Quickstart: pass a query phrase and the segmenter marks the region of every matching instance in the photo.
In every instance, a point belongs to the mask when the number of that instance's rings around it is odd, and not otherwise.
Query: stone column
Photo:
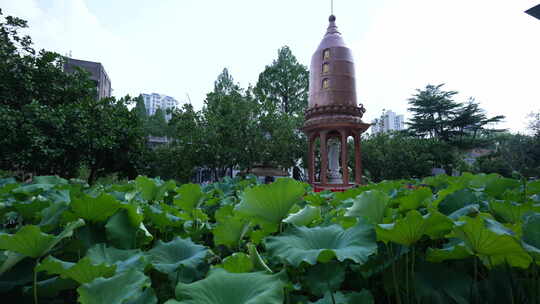
[[[320,175],[320,181],[323,185],[328,183],[328,175],[327,177],[328,169],[328,161],[327,140],[327,135],[328,131],[321,131],[320,136],[320,146],[321,144],[320,151],[321,158]]]
[[[344,185],[348,185],[349,183],[348,160],[348,147],[347,143],[348,131],[344,130],[340,130],[341,140],[341,166],[342,170],[343,182]]]
[[[359,131],[354,133],[355,154],[355,184],[360,185],[362,181],[362,176],[361,155],[361,139]]]
[[[317,137],[316,133],[314,134],[310,134],[309,138],[308,157],[308,165],[309,183],[312,184],[315,182],[315,148],[314,150],[315,141]]]
[[[329,171],[328,175],[330,184],[342,184],[342,177],[340,172],[339,155],[339,148],[340,142],[337,138],[332,138],[328,141],[329,145],[328,157],[329,159]]]

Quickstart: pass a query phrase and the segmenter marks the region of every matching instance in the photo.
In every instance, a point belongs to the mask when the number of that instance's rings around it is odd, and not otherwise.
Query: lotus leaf
[[[205,264],[205,259],[209,251],[203,246],[195,244],[189,239],[182,239],[178,237],[169,242],[163,242],[159,240],[154,247],[148,252],[151,262],[156,270],[168,275],[171,282],[176,283],[177,278],[189,281],[194,280],[199,274],[199,268]]]
[[[36,271],[45,271],[50,274],[57,274],[61,276],[61,278],[68,279],[73,279],[81,284],[90,282],[99,277],[110,277],[115,274],[116,266],[114,265],[110,266],[103,264],[96,265],[92,263],[88,257],[83,258],[76,263],[66,262],[55,258],[51,256],[49,256],[36,266]]]
[[[278,257],[289,264],[297,267],[303,262],[313,265],[318,262],[327,262],[335,258],[340,261],[351,260],[357,263],[362,263],[366,262],[369,256],[376,252],[377,248],[374,231],[372,227],[365,224],[359,224],[346,230],[337,225],[310,228],[304,227],[291,227],[287,232],[275,237],[269,237],[265,239],[265,245],[271,255]]]
[[[531,261],[531,257],[526,253],[512,232],[496,221],[480,215],[474,218],[468,217],[463,217],[460,222],[457,222],[450,236],[463,240],[469,251],[480,257],[486,266],[490,267],[506,263],[512,266],[524,268],[528,267]]]
[[[109,278],[98,278],[89,283],[86,283],[80,286],[77,290],[79,294],[79,302],[82,304],[101,304],[105,303],[110,304],[123,304],[129,301],[134,301],[143,295],[144,289],[150,286],[150,279],[142,273],[133,269],[126,272],[123,272]]]
[[[304,208],[295,213],[291,214],[285,219],[283,221],[287,223],[293,224],[297,226],[307,226],[317,220],[321,220],[321,211],[320,207],[315,207],[307,205]]]
[[[390,241],[407,246],[409,246],[417,242],[423,235],[427,235],[433,238],[440,238],[450,231],[454,222],[447,217],[436,211],[435,211],[423,216],[417,210],[411,210],[406,214],[405,218],[399,219],[394,223],[390,224],[380,224],[376,226],[377,239],[386,242]]]
[[[116,265],[116,272],[118,273],[126,271],[130,269],[135,269],[144,273],[145,268],[149,265],[149,258],[140,250],[123,250],[112,247],[108,247],[104,244],[98,244],[89,249],[86,255],[92,263],[97,264]]]
[[[287,216],[292,206],[301,200],[301,197],[304,193],[304,186],[300,183],[292,179],[282,178],[271,184],[265,185],[259,185],[245,190],[241,202],[236,207],[236,211],[243,216],[257,222],[262,222],[268,224],[277,225]]]
[[[203,192],[201,191],[201,187],[197,184],[184,184],[179,188],[175,191],[179,194],[174,200],[174,204],[184,210],[190,212],[201,204],[205,196]]]
[[[17,233],[13,234],[0,233],[0,249],[9,250],[34,258],[41,257],[49,251],[64,238],[71,236],[74,230],[84,225],[85,223],[81,218],[77,221],[67,224],[63,231],[58,235],[54,235],[43,233],[38,226],[30,225],[23,226]]]
[[[310,290],[312,294],[320,296],[324,295],[327,292],[334,292],[339,289],[341,285],[345,279],[345,266],[337,262],[334,261],[329,263],[317,264],[309,268],[304,278],[305,286]]]
[[[173,303],[186,304],[256,304],[260,303],[269,304],[283,304],[283,292],[284,284],[282,280],[282,274],[271,275],[259,272],[251,273],[229,273],[221,269],[216,269],[205,279],[189,284],[179,283],[176,288],[176,297],[180,300]]]
[[[536,212],[540,212],[540,205],[529,202],[521,204],[514,202],[506,201],[502,201],[492,200],[489,205],[494,214],[499,216],[501,218],[506,222],[511,223],[517,223],[521,222],[524,215],[528,213]]]
[[[106,220],[118,210],[121,206],[120,202],[115,199],[112,195],[105,193],[101,193],[99,196],[95,197],[86,194],[82,194],[80,197],[76,197],[72,199],[71,208],[74,216],[79,217],[85,220],[93,222],[102,222]]]
[[[368,222],[374,224],[381,223],[390,200],[390,197],[385,193],[381,191],[375,190],[372,190],[361,193],[360,195],[353,199],[353,205],[347,209],[346,216],[361,217],[365,218]]]
[[[220,265],[217,265],[217,267],[221,267],[231,273],[242,273],[249,272],[253,271],[254,267],[251,257],[244,253],[234,253],[230,256],[226,257]]]

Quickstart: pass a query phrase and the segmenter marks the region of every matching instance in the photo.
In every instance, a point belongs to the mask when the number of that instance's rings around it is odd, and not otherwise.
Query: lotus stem
[[[39,264],[39,259],[38,259],[34,268],[33,279],[33,290],[34,304],[38,304],[38,300],[37,283],[37,267]]]
[[[396,303],[401,304],[401,300],[397,283],[395,267],[395,261],[392,261],[392,274],[394,287],[395,291]],[[391,258],[394,258],[393,252],[391,248],[392,247],[387,244],[386,245],[387,249]]]

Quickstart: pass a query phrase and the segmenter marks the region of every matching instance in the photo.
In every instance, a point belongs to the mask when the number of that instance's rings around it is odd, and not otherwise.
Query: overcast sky
[[[288,44],[301,63],[308,65],[312,54],[325,33],[330,7],[330,0],[120,0],[0,0],[0,7],[5,15],[13,15],[29,20],[30,32],[36,46],[64,54],[71,52],[73,58],[102,62],[111,80],[114,96],[154,92],[172,96],[184,103],[188,97],[197,108],[201,107],[206,94],[213,89],[213,82],[225,66],[243,87],[256,83],[259,73],[277,57],[277,49]],[[535,0],[334,0],[338,27],[355,56],[358,97],[367,109],[364,120],[368,122],[381,114],[382,109],[390,109],[400,114],[406,113],[408,99],[417,89],[429,84],[446,83],[445,89],[459,91],[458,100],[463,102],[472,95],[490,115],[506,114],[507,119],[503,126],[515,131],[524,131],[528,113],[540,110],[540,21],[523,12],[540,2]]]

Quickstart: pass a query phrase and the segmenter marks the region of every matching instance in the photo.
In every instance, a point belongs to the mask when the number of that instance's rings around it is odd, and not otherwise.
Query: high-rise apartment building
[[[385,132],[403,130],[405,129],[404,116],[402,115],[398,115],[394,112],[390,110],[386,110],[388,111],[384,111],[380,118],[375,119],[372,121],[372,125],[371,129],[373,135],[374,134]]]
[[[64,72],[71,73],[75,71],[77,67],[82,69],[90,73],[90,79],[96,83],[97,91],[97,98],[99,99],[107,97],[111,97],[112,91],[111,82],[102,64],[101,63],[76,59],[66,57],[64,65]]]
[[[175,109],[178,105],[178,101],[172,97],[161,94],[153,93],[151,94],[141,94],[143,97],[146,110],[148,116],[154,115],[157,109],[161,109],[166,112],[167,109]],[[171,114],[166,114],[165,116],[168,121],[171,117]]]

